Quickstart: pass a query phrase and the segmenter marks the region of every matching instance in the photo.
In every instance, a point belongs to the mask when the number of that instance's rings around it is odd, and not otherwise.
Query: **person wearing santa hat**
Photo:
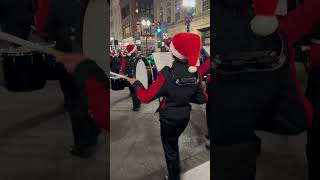
[[[130,78],[134,78],[135,68],[138,60],[137,55],[137,46],[134,44],[130,44],[126,46],[125,52],[123,55],[123,57],[121,63],[121,70],[122,74],[126,75]],[[139,111],[141,106],[141,102],[139,100],[135,91],[134,90],[133,86],[129,83],[128,82],[129,92],[130,90],[130,95],[132,99],[133,106],[132,110],[135,111]]]
[[[297,8],[278,20],[274,14],[278,4],[278,0],[253,0],[253,6],[251,0],[214,0],[213,5],[213,23],[215,27],[213,31],[214,52],[217,58],[214,62],[212,76],[214,82],[209,85],[207,90],[209,98],[211,120],[211,155],[214,159],[211,166],[213,179],[224,180],[235,180],[242,179],[251,180],[255,179],[256,161],[260,153],[261,144],[260,139],[255,135],[255,130],[262,130],[278,134],[295,135],[304,131],[313,119],[313,112],[311,104],[306,98],[298,81],[294,64],[294,44],[311,30],[313,26],[320,22],[320,15],[317,11],[320,7],[320,0],[307,0]]]
[[[306,95],[312,104],[314,111],[314,117],[312,125],[308,130],[307,136],[307,140],[306,153],[308,162],[309,174],[309,180],[315,180],[320,179],[319,169],[320,157],[319,153],[320,151],[318,140],[319,135],[320,131],[320,124],[319,126],[320,118],[320,24],[316,26],[311,34],[312,38],[311,40],[310,63],[310,69],[308,78],[306,91]]]
[[[159,72],[157,80],[147,89],[143,86],[141,82],[135,79],[130,79],[129,81],[133,86],[138,96],[139,100],[143,103],[148,103],[158,98],[162,98],[158,109],[160,122],[162,144],[164,149],[168,172],[169,175],[164,177],[164,179],[175,180],[180,180],[180,165],[178,140],[180,136],[186,128],[189,121],[191,108],[190,102],[195,103],[202,104],[206,102],[207,96],[202,84],[202,78],[196,67],[200,52],[201,44],[201,37],[192,33],[179,33],[173,36],[170,46],[170,50],[173,56],[174,60],[171,67],[166,66]]]

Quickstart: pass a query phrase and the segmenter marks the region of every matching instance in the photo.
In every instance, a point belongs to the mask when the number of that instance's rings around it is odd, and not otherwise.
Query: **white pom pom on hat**
[[[170,46],[170,50],[173,55],[179,59],[188,59],[189,63],[189,67],[188,70],[190,73],[195,73],[197,70],[197,62],[200,54],[201,44],[201,39],[199,35],[192,33],[186,32],[182,32],[184,33],[179,33],[174,35],[172,38]]]
[[[273,33],[277,30],[278,26],[278,21],[275,15],[276,8],[277,8],[279,0],[253,0],[254,4],[255,12],[256,16],[252,19],[251,24],[251,28],[254,33],[261,36],[265,36],[269,35]]]

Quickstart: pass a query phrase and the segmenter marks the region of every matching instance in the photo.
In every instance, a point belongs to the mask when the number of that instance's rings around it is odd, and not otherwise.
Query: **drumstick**
[[[110,70],[110,74],[116,76],[120,78],[123,78],[128,80],[131,79],[127,77],[113,72],[111,71]]]
[[[56,57],[62,54],[63,53],[59,51],[52,48],[47,47],[42,45],[31,42],[20,38],[4,32],[0,31],[0,39],[13,43],[19,45],[30,48],[34,50],[37,50],[48,54]]]

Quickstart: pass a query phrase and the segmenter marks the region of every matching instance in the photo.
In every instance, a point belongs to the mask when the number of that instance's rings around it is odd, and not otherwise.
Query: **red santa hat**
[[[256,16],[252,19],[251,24],[251,28],[253,32],[257,34],[262,36],[266,36],[271,34],[277,30],[278,26],[278,21],[276,15],[275,17],[275,12],[277,8],[279,0],[253,0],[254,4],[254,7]]]
[[[126,55],[131,56],[131,54],[135,52],[137,50],[137,46],[134,44],[130,44],[126,46],[126,50],[128,54]]]
[[[200,54],[201,44],[201,39],[199,35],[193,33],[183,32],[184,33],[179,33],[173,36],[171,42],[170,46],[170,50],[174,56],[180,59],[188,59],[189,63],[189,66],[188,71],[191,73],[195,73],[197,70],[197,62]]]

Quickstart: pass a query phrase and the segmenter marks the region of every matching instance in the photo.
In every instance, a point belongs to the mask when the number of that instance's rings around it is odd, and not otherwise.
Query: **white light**
[[[196,5],[196,4],[195,0],[183,0],[182,6],[183,5],[185,7],[195,7]]]
[[[137,8],[135,12],[138,13],[139,13],[139,10]]]
[[[151,22],[148,20],[147,19],[146,25],[149,26],[151,25]]]
[[[142,24],[144,27],[147,23],[143,18],[142,23]]]
[[[113,41],[114,39],[115,38],[111,37],[110,40]]]

